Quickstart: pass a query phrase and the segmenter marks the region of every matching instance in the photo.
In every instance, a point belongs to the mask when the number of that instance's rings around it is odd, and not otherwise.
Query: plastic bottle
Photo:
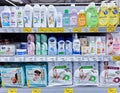
[[[36,36],[36,55],[41,55],[41,48],[40,39],[40,35],[38,34],[34,35]]]
[[[47,18],[48,22],[48,27],[55,27],[55,23],[56,15],[57,12],[55,7],[53,5],[49,5],[48,8]]]
[[[114,2],[111,2],[109,5],[109,26],[117,26],[119,23],[119,11],[117,5],[116,6]]]
[[[41,27],[41,14],[40,13],[41,9],[39,5],[37,4],[35,4],[33,8],[33,27]]]
[[[13,27],[17,27],[17,11],[15,7],[12,7],[11,11],[11,15],[10,26]]]
[[[47,27],[47,7],[44,5],[41,6],[41,12],[40,10],[41,14],[40,12],[41,16],[41,27]]]
[[[49,36],[48,43],[48,55],[57,55],[57,41],[55,37],[51,36],[50,38]]]
[[[86,16],[84,10],[80,10],[79,14],[78,15],[78,27],[85,27],[86,25]]]
[[[86,8],[85,14],[86,12],[86,23],[87,27],[89,27],[93,28],[97,26],[98,22],[98,15],[95,5],[95,3],[91,2],[93,3],[89,3],[91,4]]]
[[[59,37],[58,40],[58,55],[65,55],[65,45],[64,38],[63,37]]]
[[[69,10],[67,8],[65,11],[64,9],[63,20],[63,26],[66,27],[70,26],[70,17]]]
[[[17,12],[17,27],[24,27],[23,18],[23,9],[20,7]]]
[[[96,37],[96,54],[99,55],[101,54],[102,44],[101,37]]]
[[[73,38],[73,54],[80,54],[80,39],[79,41],[78,37],[76,33]]]
[[[67,37],[66,40],[65,44],[66,44],[65,48],[66,52],[66,55],[72,55],[72,38],[71,37]]]
[[[10,8],[8,6],[4,6],[4,9],[1,13],[1,19],[2,27],[10,27],[11,14]]]
[[[41,55],[47,55],[48,51],[47,38],[48,37],[44,34],[41,34]]]
[[[77,26],[77,10],[76,9],[72,9],[71,13],[70,14],[70,26],[75,27]]]
[[[56,27],[63,27],[63,23],[62,20],[63,16],[61,12],[58,12],[56,16]]]
[[[104,2],[103,1],[98,12],[99,17],[98,15],[99,21],[98,25],[102,27],[104,27],[108,25],[109,21],[109,13],[107,4]]]
[[[30,5],[26,4],[28,5],[25,5],[24,10],[24,26],[27,27],[32,27],[32,15],[33,9]]]

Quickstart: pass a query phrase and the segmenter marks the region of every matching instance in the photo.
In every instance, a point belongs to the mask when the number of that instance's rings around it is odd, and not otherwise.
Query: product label
[[[80,42],[74,41],[73,44],[73,54],[80,54]]]
[[[77,15],[72,15],[70,18],[70,25],[72,26],[76,26],[77,24]]]
[[[2,13],[2,26],[5,27],[3,26],[8,27],[10,26],[10,13]]]
[[[24,14],[24,23],[26,24],[30,23],[30,13],[31,15],[30,11],[25,11]]]
[[[49,13],[48,17],[49,15],[48,20],[48,25],[50,25],[51,27],[51,24],[53,28],[55,19],[53,18],[55,18],[54,13],[54,11],[49,11],[48,15]]]
[[[66,40],[66,55],[68,55],[72,54],[72,42],[71,42],[68,40]]]
[[[35,24],[40,25],[37,23],[40,23],[40,12],[38,11],[34,11],[33,16],[34,16],[33,19],[33,24]]]
[[[58,54],[65,54],[65,45],[64,41],[59,41],[58,44]]]
[[[70,18],[66,16],[67,17],[63,17],[63,25],[65,26],[69,26],[70,24]]]

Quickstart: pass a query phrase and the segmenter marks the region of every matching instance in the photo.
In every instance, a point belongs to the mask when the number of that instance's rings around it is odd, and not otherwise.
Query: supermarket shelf
[[[120,56],[81,56],[73,55],[71,56],[0,56],[0,62],[53,62],[60,61],[61,62],[66,61],[71,62],[76,61],[74,62],[81,61],[116,61],[114,60],[119,61],[120,60]]]
[[[18,28],[20,27],[12,28],[0,28],[0,33],[99,33],[114,32],[119,32],[120,30],[120,26],[118,26],[115,31],[112,31],[112,29],[107,29],[106,27],[92,28],[74,28],[70,27],[64,28]]]
[[[112,87],[112,88],[116,88],[117,92],[108,92],[108,89],[110,88],[104,87],[78,87],[72,88],[74,92],[64,92],[65,88],[63,87],[47,87],[43,88],[40,88],[40,93],[49,93],[47,92],[52,93],[57,93],[55,92],[60,93],[120,93],[120,88],[116,87]],[[32,88],[18,88],[17,91],[17,93],[32,93]],[[0,93],[8,93],[8,89],[10,88],[0,88]]]

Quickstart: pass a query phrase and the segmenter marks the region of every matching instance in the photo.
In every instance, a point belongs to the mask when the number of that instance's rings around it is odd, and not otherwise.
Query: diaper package
[[[74,76],[73,80],[74,78],[74,83],[72,83],[76,86],[78,86],[81,85],[79,86],[83,85],[81,86],[92,85],[98,85],[99,84],[98,69],[98,62],[75,62],[74,65],[74,74],[73,78]]]
[[[49,71],[48,75],[49,73],[49,80],[48,78],[49,86],[64,85],[71,85],[72,83],[72,63],[70,62],[54,62],[56,63],[52,62],[54,63],[50,62],[48,64]]]
[[[5,87],[23,87],[25,83],[25,79],[24,70],[23,72],[24,68],[22,66],[15,64],[7,64],[9,65],[4,65],[1,69],[1,74],[2,86]]]
[[[115,86],[120,85],[120,62],[113,62],[103,61],[105,62],[101,62],[100,67],[100,85],[103,86],[110,86],[114,85]]]
[[[26,67],[26,74],[27,86],[30,87],[40,87],[47,86],[47,64],[45,63],[38,63],[34,64],[36,63],[30,63],[32,64],[27,64]]]

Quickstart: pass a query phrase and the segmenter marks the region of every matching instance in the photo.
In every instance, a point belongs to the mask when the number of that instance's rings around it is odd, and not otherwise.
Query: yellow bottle
[[[111,2],[109,5],[109,26],[113,26],[116,27],[119,23],[119,10],[117,4],[116,6],[114,2]]]
[[[104,2],[103,1],[101,5],[98,13],[99,17],[99,22],[98,23],[100,27],[106,27],[108,25],[109,21],[109,13],[107,4]]]
[[[86,25],[86,16],[84,10],[80,10],[79,14],[78,15],[78,27],[85,27]]]

